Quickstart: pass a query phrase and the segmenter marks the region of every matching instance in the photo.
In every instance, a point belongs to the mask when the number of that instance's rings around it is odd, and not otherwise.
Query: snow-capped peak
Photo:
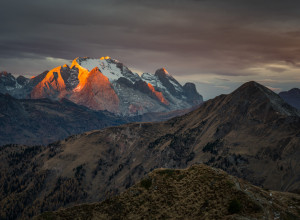
[[[165,74],[170,75],[166,69],[165,68],[161,68],[161,69]]]
[[[108,78],[110,82],[113,82],[117,80],[121,77],[124,77],[134,83],[136,81],[140,80],[139,76],[137,74],[133,74],[128,68],[123,66],[123,64],[112,58],[108,56],[104,57],[98,58],[88,58],[90,57],[79,58],[79,57],[74,60],[71,67],[75,66],[78,68],[83,68],[89,72],[96,67],[98,67],[100,71],[104,75]]]

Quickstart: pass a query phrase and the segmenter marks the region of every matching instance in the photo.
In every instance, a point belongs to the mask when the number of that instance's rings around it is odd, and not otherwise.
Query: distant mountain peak
[[[300,89],[298,88],[294,88],[288,91],[284,91],[279,93],[279,96],[285,100],[285,101],[299,110],[300,110]]]
[[[255,81],[251,81],[247,82],[241,85],[237,90],[238,92],[238,90],[242,90],[251,88],[256,89],[260,89],[265,90],[263,89],[268,89],[268,88],[260,84]]]
[[[160,69],[158,70],[160,70],[164,72],[164,73],[169,75],[169,73],[164,67]]]
[[[51,96],[53,97],[58,95],[59,97],[63,97],[63,93],[66,89],[66,85],[61,73],[62,71],[62,67],[60,66],[55,68],[48,72],[45,78],[35,87],[31,93],[31,97],[35,99],[42,97],[47,97]]]
[[[0,77],[9,78],[14,78],[14,76],[10,73],[6,72],[8,71],[3,71],[1,72],[0,73]]]
[[[232,93],[235,94],[239,94],[246,93],[248,97],[248,98],[262,95],[266,95],[267,96],[271,99],[272,97],[276,99],[280,98],[279,97],[278,95],[268,88],[254,81],[250,81],[243,84],[237,89]]]
[[[159,68],[161,69],[156,70],[155,75],[166,75],[171,76],[168,71],[164,68]]]
[[[0,76],[6,76],[10,74],[6,71],[1,71],[0,74]]]
[[[291,90],[281,92],[281,94],[285,94],[289,93],[291,95],[300,95],[300,89],[298,88],[294,88],[290,89]]]
[[[251,112],[261,116],[264,115],[266,119],[272,115],[278,114],[286,116],[299,116],[299,112],[294,108],[286,103],[280,96],[271,90],[264,86],[254,81],[250,81],[245,83],[228,96],[226,99],[228,101],[228,105],[232,108],[238,108],[240,112]]]

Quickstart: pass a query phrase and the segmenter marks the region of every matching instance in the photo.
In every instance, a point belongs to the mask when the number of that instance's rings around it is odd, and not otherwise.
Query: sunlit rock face
[[[62,77],[63,67],[57,67],[50,71],[46,76],[33,90],[31,94],[31,97],[35,99],[42,98],[54,98],[59,97],[61,98],[65,96],[66,90],[66,85],[64,80]]]
[[[183,86],[163,68],[157,70],[155,74],[145,73],[140,76],[132,71],[120,62],[109,57],[93,58],[86,57],[82,58],[79,57],[73,60],[71,66],[65,65],[57,67],[38,76],[28,79],[18,79],[23,83],[18,90],[23,91],[22,88],[26,88],[23,93],[21,92],[18,98],[30,98],[34,99],[47,98],[58,100],[62,98],[68,99],[78,104],[83,105],[95,110],[107,110],[114,113],[124,115],[139,115],[151,112],[167,112],[176,110],[187,109],[200,104],[203,102],[202,96],[199,95],[193,83],[188,83]],[[14,89],[9,93],[14,96]]]
[[[71,94],[70,100],[78,104],[86,106],[92,109],[99,110],[107,110],[112,112],[119,113],[119,99],[107,77],[103,75],[100,71],[98,67],[96,67],[91,71],[90,71],[84,81],[81,81],[78,85],[73,91],[72,96]]]

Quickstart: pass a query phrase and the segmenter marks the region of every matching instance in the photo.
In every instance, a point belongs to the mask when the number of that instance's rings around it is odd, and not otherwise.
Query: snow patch
[[[120,70],[116,65],[117,64],[112,64],[108,63],[106,59],[102,59],[87,59],[80,62],[79,65],[81,65],[81,66],[89,71],[90,71],[96,67],[98,67],[103,74],[112,82],[117,80],[118,79],[123,76]]]
[[[133,83],[137,81],[137,80],[141,78],[136,74],[131,73],[131,72],[127,67],[123,66],[123,70],[121,70],[120,66],[122,65],[116,60],[114,60],[109,57],[101,57],[100,59],[92,58],[81,58],[77,59],[78,64],[82,67],[90,71],[96,67],[98,67],[101,72],[108,78],[110,82],[113,82],[117,80],[121,77],[125,77]]]
[[[11,91],[15,89],[15,87],[5,86],[7,87],[5,87],[7,91]]]
[[[183,92],[182,86],[178,84],[175,80],[175,79],[172,78],[174,77],[170,78],[169,76],[169,82],[174,86],[175,90],[179,92]]]
[[[149,83],[157,89],[159,88],[161,90],[167,90],[163,85],[159,79],[154,75],[149,73],[143,73],[141,77],[142,79],[143,80],[148,83]]]
[[[21,86],[16,80],[15,88],[19,89],[23,88],[22,84]]]

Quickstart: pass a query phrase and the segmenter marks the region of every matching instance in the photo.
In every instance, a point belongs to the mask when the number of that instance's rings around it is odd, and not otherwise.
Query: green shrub
[[[229,181],[226,182],[228,187],[231,188],[235,186],[235,184],[231,181],[227,180]]]
[[[141,186],[148,190],[151,186],[152,184],[152,179],[148,178],[141,180]]]
[[[231,214],[239,213],[242,209],[242,206],[239,200],[235,199],[233,200],[229,203],[228,212]]]
[[[45,212],[41,214],[40,217],[41,219],[50,220],[55,220],[56,218],[56,216],[51,212]]]
[[[209,153],[213,154],[217,155],[218,153],[218,148],[221,143],[219,139],[215,140],[217,141],[212,142],[208,142],[204,147],[202,150],[204,152],[211,152]]]
[[[175,170],[171,169],[163,169],[165,170],[160,170],[159,169],[158,174],[163,175],[165,175],[169,177],[173,176],[175,174]]]
[[[182,174],[178,176],[177,180],[179,181],[186,177],[186,175]]]

